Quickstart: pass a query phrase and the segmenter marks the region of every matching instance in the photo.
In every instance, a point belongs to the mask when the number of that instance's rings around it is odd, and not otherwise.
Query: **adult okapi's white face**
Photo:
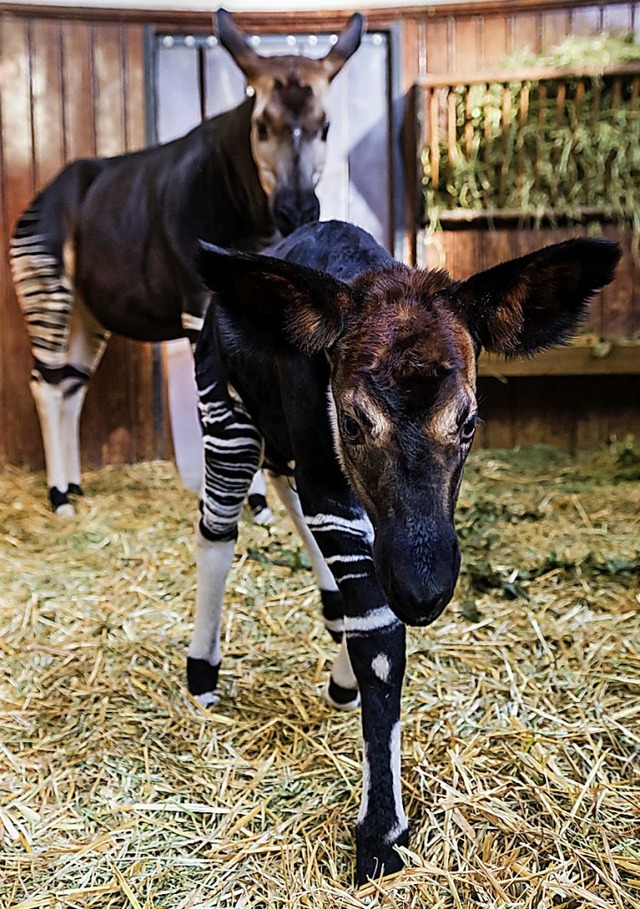
[[[320,60],[290,55],[267,57],[259,56],[248,44],[245,36],[228,12],[220,10],[217,17],[219,39],[243,72],[255,97],[251,120],[251,147],[261,186],[268,198],[277,229],[284,237],[301,225],[319,219],[319,205],[315,189],[324,167],[329,126],[325,104],[329,85],[345,63],[359,47],[364,29],[364,18],[360,13],[352,15],[331,51]]]

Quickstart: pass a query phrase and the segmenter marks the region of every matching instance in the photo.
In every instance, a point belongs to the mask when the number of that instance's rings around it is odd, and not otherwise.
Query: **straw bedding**
[[[183,669],[195,580],[191,554],[195,498],[183,490],[170,463],[97,470],[85,478],[90,493],[72,522],[55,521],[44,505],[44,478],[13,469],[0,474],[0,647],[0,906],[15,907],[282,909],[379,906],[454,909],[480,907],[633,909],[640,906],[640,506],[640,453],[630,442],[575,459],[549,449],[473,455],[457,513],[465,563],[455,600],[434,627],[409,632],[409,664],[404,694],[403,787],[413,835],[404,872],[355,892],[353,888],[353,827],[360,796],[359,715],[332,712],[319,697],[335,648],[321,626],[318,599],[296,538],[282,514],[270,531],[243,523],[225,614],[221,699],[213,712],[204,713],[185,691]]]

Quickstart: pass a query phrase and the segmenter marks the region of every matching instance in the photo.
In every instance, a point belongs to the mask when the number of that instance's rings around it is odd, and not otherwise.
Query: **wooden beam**
[[[478,375],[484,377],[519,377],[609,375],[640,375],[640,342],[631,341],[609,344],[577,344],[543,352],[530,359],[519,358],[507,360],[500,356],[482,352],[479,362]]]

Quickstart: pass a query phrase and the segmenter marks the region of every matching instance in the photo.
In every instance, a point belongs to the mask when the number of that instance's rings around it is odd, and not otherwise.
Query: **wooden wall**
[[[29,199],[57,173],[65,161],[78,157],[115,154],[145,146],[144,32],[143,25],[5,13],[0,16],[0,162],[2,177],[0,200],[0,321],[0,464],[11,463],[35,468],[42,466],[42,451],[38,423],[28,387],[31,362],[26,334],[10,281],[7,246],[16,218]],[[123,462],[153,457],[151,348],[117,339],[113,340],[91,387],[82,426],[82,445],[85,462],[94,464]]]
[[[211,14],[39,7],[5,2],[0,9],[0,384],[0,463],[42,467],[40,434],[28,386],[30,363],[27,339],[8,276],[6,246],[17,214],[67,159],[85,155],[110,155],[145,144],[144,31],[147,24],[165,30],[211,32]],[[597,34],[604,30],[640,32],[640,2],[621,3],[550,0],[482,0],[435,6],[378,8],[367,13],[370,29],[400,26],[400,89],[407,93],[421,74],[497,67],[503,54],[527,45],[541,51],[570,34]],[[490,377],[480,381],[486,427],[480,438],[489,444],[549,441],[571,447],[594,445],[627,431],[640,432],[638,376],[513,378],[506,384]],[[111,463],[166,455],[170,448],[161,414],[154,410],[154,388],[151,347],[113,339],[91,388],[81,426],[84,464]],[[464,230],[441,235],[439,256],[454,274],[462,276],[502,258],[551,241],[547,236],[520,231],[481,232]],[[344,24],[346,13],[239,14],[239,22],[248,30],[290,31],[335,30]],[[640,286],[631,257],[626,256],[607,314],[624,333],[640,329],[640,312],[633,288]],[[601,303],[594,309],[594,330],[605,323]],[[407,186],[407,212],[414,210],[415,192]]]

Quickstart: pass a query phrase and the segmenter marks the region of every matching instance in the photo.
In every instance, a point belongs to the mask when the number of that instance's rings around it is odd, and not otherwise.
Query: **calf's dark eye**
[[[268,137],[268,128],[266,122],[263,120],[258,120],[256,124],[257,134],[259,141],[266,141]]]
[[[321,140],[326,142],[328,134],[330,125],[328,122],[323,125],[321,133]]]
[[[461,431],[461,440],[466,443],[472,439],[475,431],[477,419],[475,415],[473,415],[466,420],[462,426]]]
[[[357,444],[363,441],[364,436],[361,428],[358,422],[352,417],[348,415],[343,415],[340,419],[340,428],[343,438],[347,441],[353,444]]]

